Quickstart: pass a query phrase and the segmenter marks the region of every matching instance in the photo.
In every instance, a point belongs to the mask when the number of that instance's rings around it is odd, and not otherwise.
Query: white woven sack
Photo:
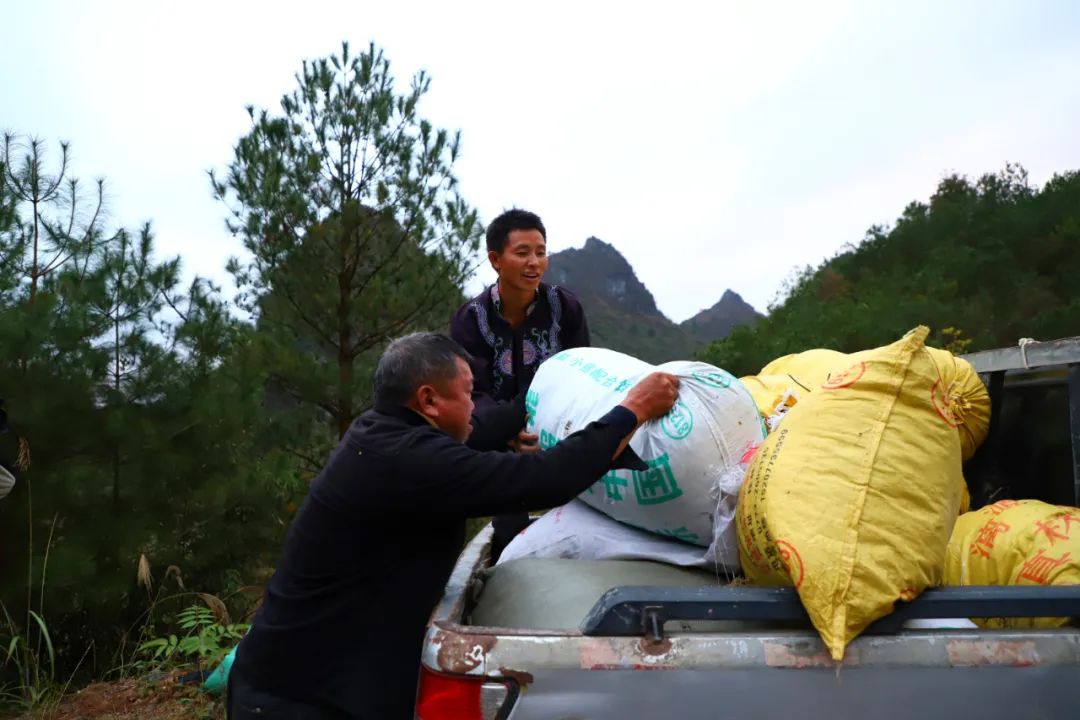
[[[704,548],[640,530],[621,523],[575,499],[561,507],[551,510],[536,520],[510,542],[500,555],[498,564],[520,558],[552,558],[594,560],[648,560],[673,565],[711,570],[726,578],[740,572],[739,567],[724,567]]]
[[[766,435],[753,399],[734,376],[707,363],[679,361],[654,366],[624,354],[600,348],[576,348],[558,353],[540,366],[527,395],[530,431],[539,434],[541,447],[547,448],[604,415],[623,400],[635,383],[654,370],[669,372],[680,379],[679,397],[673,410],[661,419],[644,424],[629,445],[650,468],[644,471],[616,470],[608,473],[579,497],[582,501],[623,523],[684,542],[710,548],[723,565],[739,566],[734,526],[735,501],[749,460]]]

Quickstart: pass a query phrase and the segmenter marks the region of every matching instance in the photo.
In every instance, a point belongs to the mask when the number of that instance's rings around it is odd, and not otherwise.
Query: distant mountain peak
[[[611,251],[618,255],[621,259],[623,257],[612,244],[603,241],[595,236],[591,236],[586,239],[583,249],[588,250],[604,250]]]
[[[565,250],[551,255],[546,278],[547,282],[565,287],[577,295],[585,308],[594,345],[614,349],[653,363],[679,359],[691,359],[704,344],[723,337],[736,325],[755,321],[760,315],[730,288],[714,306],[681,324],[675,324],[657,308],[654,297],[636,275],[631,265],[615,246],[591,235],[581,248]]]
[[[737,293],[727,288],[717,303],[680,324],[704,343],[724,338],[738,325],[751,324],[762,316]]]
[[[581,249],[570,249],[553,254],[549,260],[548,277],[550,282],[565,286],[581,297],[583,302],[592,301],[610,305],[623,312],[662,316],[651,293],[637,277],[630,263],[613,245],[591,235]]]

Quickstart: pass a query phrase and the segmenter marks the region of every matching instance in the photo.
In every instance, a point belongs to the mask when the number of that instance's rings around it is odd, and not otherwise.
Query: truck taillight
[[[513,694],[513,689],[510,682],[481,677],[461,675],[448,675],[433,672],[425,667],[421,667],[415,715],[415,720],[496,720],[504,716],[501,711]]]

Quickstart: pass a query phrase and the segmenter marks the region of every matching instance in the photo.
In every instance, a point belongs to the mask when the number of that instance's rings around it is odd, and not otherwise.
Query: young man
[[[357,419],[310,488],[309,494],[290,527],[282,556],[249,633],[240,644],[230,676],[229,711],[234,720],[274,717],[314,720],[333,718],[411,718],[424,629],[462,547],[466,518],[563,504],[584,490],[618,462],[644,470],[641,460],[623,451],[638,424],[665,415],[676,401],[678,379],[659,372],[645,377],[610,413],[546,451],[537,453],[483,452],[484,447],[501,447],[522,427],[524,407],[513,402],[473,414],[473,379],[466,352],[450,338],[434,333],[418,333],[393,341],[380,359],[375,376],[375,408]]]
[[[475,383],[474,400],[478,408],[512,400],[527,390],[538,367],[549,357],[564,349],[590,346],[589,330],[582,306],[569,290],[541,282],[548,265],[545,228],[539,216],[526,210],[512,209],[495,218],[487,228],[486,238],[488,259],[498,276],[497,281],[460,308],[451,320],[450,335],[468,351]],[[529,521],[526,513],[514,513],[495,517],[492,559],[497,559],[503,548]],[[523,433],[510,443],[517,451],[535,451],[536,437]]]

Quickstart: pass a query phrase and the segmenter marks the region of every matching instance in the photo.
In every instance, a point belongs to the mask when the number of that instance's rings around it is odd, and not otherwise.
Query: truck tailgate
[[[470,671],[516,679],[520,692],[506,717],[516,720],[583,718],[676,718],[683,720],[714,718],[950,718],[1074,718],[1080,705],[1080,632],[1071,629],[1020,633],[972,631],[905,632],[894,636],[858,638],[840,668],[830,660],[819,640],[805,633],[672,636],[657,648],[642,639],[573,637],[548,638],[476,635],[468,656],[479,661]],[[461,655],[437,652],[445,661]],[[445,671],[464,669],[454,664]],[[451,643],[461,647],[459,635]]]

